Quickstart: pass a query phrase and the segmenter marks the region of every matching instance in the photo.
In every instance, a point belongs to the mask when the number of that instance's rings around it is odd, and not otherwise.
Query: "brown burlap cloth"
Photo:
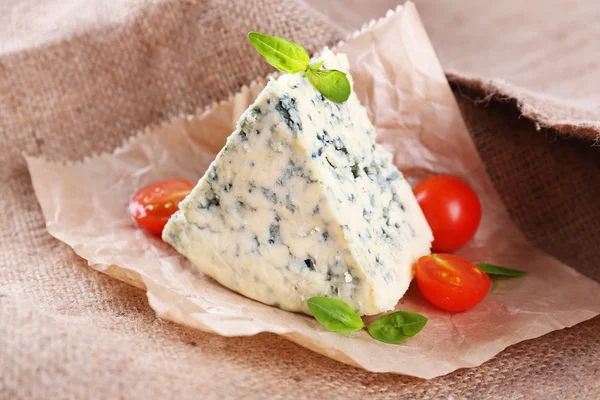
[[[121,21],[64,39],[0,54],[0,340],[0,399],[122,398],[408,398],[600,398],[600,318],[511,347],[484,365],[427,381],[389,374],[375,374],[340,364],[269,333],[246,338],[226,338],[182,327],[156,318],[143,292],[91,269],[71,249],[48,234],[21,154],[43,155],[51,159],[79,159],[94,152],[109,151],[138,130],[180,113],[189,113],[221,98],[271,69],[247,44],[244,35],[249,29],[274,33],[305,43],[312,51],[341,39],[343,34],[299,3],[290,0],[204,1],[165,0],[130,10],[131,15]],[[468,126],[497,189],[522,230],[538,246],[596,280],[600,280],[600,155],[592,140],[598,133],[599,116],[559,106],[560,118],[544,100],[504,84],[491,85],[452,74],[451,81]]]

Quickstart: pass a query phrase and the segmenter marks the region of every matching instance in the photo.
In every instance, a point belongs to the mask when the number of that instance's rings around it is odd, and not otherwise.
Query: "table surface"
[[[600,111],[600,45],[600,2],[595,0],[478,0],[414,0],[432,42],[445,69],[456,70],[469,75],[491,78],[501,78],[520,86],[555,97],[567,99],[580,106]],[[329,17],[332,22],[349,32],[359,28],[366,22],[381,15],[398,4],[398,0],[371,0],[367,2],[360,0],[303,0]]]

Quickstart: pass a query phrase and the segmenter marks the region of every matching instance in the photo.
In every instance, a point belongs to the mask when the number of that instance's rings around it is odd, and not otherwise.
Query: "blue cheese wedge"
[[[421,256],[429,254],[433,236],[408,183],[392,162],[392,155],[376,143],[374,128],[354,92],[345,103],[334,103],[325,98],[299,73],[271,80],[238,122],[237,127],[205,174],[165,227],[162,237],[202,271],[225,286],[250,298],[291,311],[309,312],[305,301],[314,296],[326,296],[340,299],[356,309],[362,315],[370,315],[393,309],[408,287],[413,276],[412,264]],[[325,68],[348,72],[347,57],[325,50],[321,58]]]

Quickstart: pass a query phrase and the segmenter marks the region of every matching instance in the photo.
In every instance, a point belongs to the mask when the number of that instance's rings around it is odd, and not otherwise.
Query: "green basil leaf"
[[[345,73],[337,70],[316,70],[310,69],[309,71],[308,78],[311,83],[319,92],[332,101],[337,102],[343,102],[347,100],[351,93],[351,89],[349,81]]]
[[[312,65],[309,65],[307,69],[303,75],[303,77],[308,77],[311,72],[314,71],[319,70],[323,64],[323,61],[318,61],[318,62]]]
[[[296,73],[307,69],[310,62],[310,57],[305,48],[296,43],[282,38],[265,35],[255,32],[251,32],[247,35],[251,43],[255,48],[266,60],[271,65],[281,71],[287,73]]]
[[[312,70],[319,70],[323,64],[323,61],[319,61],[313,65],[311,65],[308,67]]]
[[[405,311],[396,311],[396,312],[384,315],[371,323],[367,328],[372,337],[380,341],[388,343],[400,343],[411,337],[419,333],[427,323],[428,319],[424,316],[417,313]]]
[[[357,331],[363,328],[364,324],[358,313],[351,307],[342,301],[336,299],[324,297],[312,297],[307,302],[308,307],[315,318],[327,329],[335,332],[346,333]]]
[[[515,277],[520,277],[529,274],[525,271],[503,267],[491,264],[481,263],[480,264],[476,264],[479,268],[489,275],[495,275]]]

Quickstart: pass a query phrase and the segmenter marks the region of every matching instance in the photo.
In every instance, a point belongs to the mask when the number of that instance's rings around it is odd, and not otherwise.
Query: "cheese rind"
[[[391,155],[375,142],[374,129],[354,92],[344,104],[328,101],[299,73],[270,81],[251,107],[241,116],[236,129],[208,170],[165,227],[162,237],[205,273],[231,289],[253,299],[291,311],[309,312],[305,301],[314,296],[336,297],[363,313],[369,315],[392,309],[407,289],[413,276],[412,265],[421,255],[429,254],[432,234],[409,185],[392,162]],[[347,57],[325,50],[321,58],[325,68],[348,71]]]

